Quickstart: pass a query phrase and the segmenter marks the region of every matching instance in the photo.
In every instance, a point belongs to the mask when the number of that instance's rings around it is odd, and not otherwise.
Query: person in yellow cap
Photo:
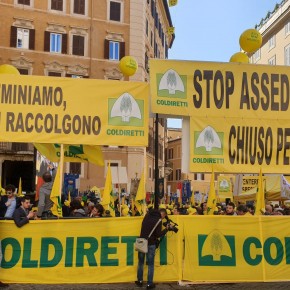
[[[187,209],[188,215],[198,215],[197,210],[194,208],[190,207]]]

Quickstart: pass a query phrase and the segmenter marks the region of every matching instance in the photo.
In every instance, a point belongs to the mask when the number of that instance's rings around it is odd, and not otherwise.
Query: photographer
[[[176,233],[178,232],[177,224],[171,220],[169,218],[167,214],[167,213],[166,209],[162,208],[159,210],[160,212],[163,226],[167,229],[164,229],[167,231],[164,233],[163,237],[167,232],[168,231],[172,231]]]
[[[161,216],[160,212],[156,209],[151,209],[145,216],[143,220],[141,229],[140,238],[145,238],[147,239],[150,233],[154,227],[158,223],[156,228],[148,240],[148,253],[146,254],[146,258],[148,265],[148,270],[147,289],[151,289],[155,288],[155,284],[153,283],[154,269],[154,260],[156,247],[158,240],[161,236],[166,235],[167,229],[162,231]],[[138,258],[137,281],[134,282],[137,286],[142,287],[143,283],[143,274],[144,266],[145,254],[141,252],[138,252]]]

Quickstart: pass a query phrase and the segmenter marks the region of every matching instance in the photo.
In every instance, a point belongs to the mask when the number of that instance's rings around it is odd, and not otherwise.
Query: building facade
[[[159,1],[155,0],[56,0],[0,0],[0,14],[1,18],[0,35],[0,64],[10,64],[18,68],[21,74],[60,77],[87,78],[113,80],[138,81],[149,82],[149,67],[148,62],[150,58],[167,58],[169,49],[173,43],[174,35],[168,34],[168,28],[172,26],[169,8],[166,0]],[[130,191],[130,178],[139,178],[146,163],[147,191],[154,191],[154,120],[150,120],[149,131],[149,143],[147,148],[133,147],[121,147],[103,146],[103,151],[105,162],[105,168],[99,167],[92,164],[80,164],[70,163],[66,164],[66,172],[80,174],[80,190],[85,191],[93,186],[104,187],[107,164],[110,160],[112,167],[127,169],[128,183],[118,185]],[[3,187],[8,183],[13,183],[17,185],[19,177],[26,173],[26,178],[22,181],[24,191],[33,191],[34,187],[33,183],[35,156],[32,144],[10,143],[0,143],[0,168]],[[119,60],[126,55],[130,55],[136,58],[139,68],[135,75],[131,77],[124,77],[119,69]],[[164,142],[160,137],[159,148],[160,175],[163,175],[164,157]],[[166,121],[161,119],[159,123],[159,131],[161,136],[166,135]],[[24,168],[15,174],[18,166],[15,162],[27,162],[28,170]]]
[[[269,11],[265,17],[261,19],[259,24],[257,24],[255,28],[261,33],[262,37],[262,44],[261,48],[256,51],[250,58],[251,63],[258,64],[281,65],[290,65],[290,1],[288,0],[284,0],[277,4],[276,4],[272,11]]]

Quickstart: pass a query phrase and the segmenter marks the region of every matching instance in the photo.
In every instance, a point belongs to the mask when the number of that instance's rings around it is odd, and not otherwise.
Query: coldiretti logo
[[[224,235],[218,231],[216,229],[208,235],[198,235],[198,250],[199,266],[236,266],[235,242],[234,236]]]
[[[201,132],[199,131],[195,131],[194,134],[194,145],[195,143],[194,151],[195,155],[222,155],[223,153],[223,139],[224,133],[220,132],[216,132],[215,129],[210,126],[206,126]]]
[[[161,97],[176,98],[186,99],[186,89],[187,85],[186,76],[180,76],[175,70],[171,69],[169,69],[163,74],[157,74],[157,82],[158,86],[157,91],[157,95]]]
[[[111,125],[120,126],[133,126],[140,127],[144,125],[144,104],[143,100],[135,100],[133,96],[128,93],[123,93],[119,98],[115,99],[109,99],[108,103],[109,117],[108,123]]]

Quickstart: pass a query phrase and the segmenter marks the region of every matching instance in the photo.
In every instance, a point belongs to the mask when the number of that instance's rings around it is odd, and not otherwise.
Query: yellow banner
[[[287,235],[290,220],[286,217],[262,217],[204,216],[201,223],[201,217],[195,216],[184,216],[185,251],[183,279],[198,282],[231,282],[244,281],[248,282],[255,281],[285,281],[290,279],[289,269],[290,259],[290,239]]]
[[[216,172],[258,173],[262,166],[262,173],[281,173],[289,171],[290,159],[290,147],[289,143],[290,131],[290,120],[263,120],[263,126],[259,120],[253,119],[208,117],[208,118],[199,117],[199,118],[191,118],[190,129],[191,150],[190,165],[191,172],[211,172],[212,165]]]
[[[104,166],[104,161],[102,151],[100,146],[96,145],[97,146],[87,145],[64,145],[64,162],[89,162],[100,166]],[[60,144],[54,144],[34,143],[35,148],[39,151],[41,155],[45,156],[48,159],[53,162],[59,162],[60,158]]]
[[[94,79],[79,79],[33,76],[22,76],[0,75],[0,112],[1,116],[0,129],[1,141],[74,144],[97,145],[132,146],[147,146],[148,140],[148,84],[134,82],[98,80]]]
[[[230,198],[232,202],[233,200],[233,190],[232,192],[233,186],[233,178],[235,177],[221,176],[222,175],[218,176],[218,200],[219,202],[223,202],[227,199],[225,198]]]
[[[0,274],[0,281],[5,281],[11,283],[42,283],[46,284],[55,283],[72,283],[71,277],[78,277],[73,280],[77,283],[104,283],[131,282],[136,280],[138,257],[137,253],[134,249],[134,243],[137,236],[139,236],[143,217],[123,217],[121,218],[111,218],[60,220],[52,220],[32,221],[21,229],[17,228],[13,221],[0,221],[0,234],[3,256]],[[178,234],[171,232],[167,234],[156,251],[154,281],[177,281],[181,279],[182,235],[183,230],[180,225]],[[146,280],[148,267],[144,266],[144,279]]]
[[[198,62],[188,61],[160,60],[152,59],[149,64],[150,70],[151,104],[152,112],[168,115],[186,116],[203,117],[207,116],[224,118],[225,117],[265,119],[289,119],[290,91],[290,83],[289,78],[290,70],[290,66],[274,66],[231,63]]]

